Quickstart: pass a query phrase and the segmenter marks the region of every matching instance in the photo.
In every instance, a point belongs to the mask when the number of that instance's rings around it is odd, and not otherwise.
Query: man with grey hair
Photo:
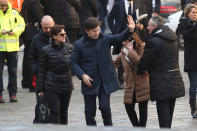
[[[184,84],[180,72],[178,61],[178,52],[179,52],[176,34],[168,27],[163,25],[164,24],[162,16],[153,16],[149,21],[147,29],[148,29],[150,35],[146,43],[145,49],[143,54],[141,58],[134,59],[138,55],[133,51],[127,56],[135,62],[138,66],[137,74],[142,74],[148,71],[150,78],[150,96],[152,101],[156,101],[156,104],[159,122],[160,128],[171,128],[172,121],[176,98],[184,96],[185,94]]]

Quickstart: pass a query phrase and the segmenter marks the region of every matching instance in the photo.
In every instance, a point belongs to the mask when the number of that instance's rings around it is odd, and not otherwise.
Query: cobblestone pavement
[[[18,103],[9,103],[8,94],[6,87],[7,83],[7,71],[5,68],[3,77],[4,79],[4,87],[5,91],[3,93],[6,103],[0,105],[0,125],[31,125],[34,117],[35,95],[34,93],[29,93],[28,89],[22,89],[20,81],[21,81],[21,74],[22,52],[19,52],[18,75],[18,93],[17,95],[18,99]],[[174,116],[173,120],[172,129],[181,130],[189,130],[187,129],[193,130],[197,128],[197,120],[192,119],[190,114],[190,110],[188,102],[188,86],[189,86],[187,74],[183,72],[183,53],[184,52],[180,51],[180,66],[185,84],[186,90],[186,96],[178,99],[176,103]],[[84,107],[83,98],[80,91],[80,81],[75,77],[73,77],[75,90],[73,92],[70,104],[69,111],[69,126],[85,126]],[[119,90],[111,95],[111,105],[113,122],[115,127],[132,127],[124,108],[123,101],[123,90]],[[156,110],[155,102],[149,101],[148,110],[148,117],[147,128],[154,128],[158,129],[159,128]],[[96,118],[98,126],[103,126],[102,121],[101,115],[99,110],[97,110],[97,114]]]

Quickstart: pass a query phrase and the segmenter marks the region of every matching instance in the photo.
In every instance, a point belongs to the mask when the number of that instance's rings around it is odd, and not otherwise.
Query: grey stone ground
[[[53,129],[57,129],[61,130],[62,126],[45,125],[43,127],[36,125],[32,125],[32,121],[34,117],[35,95],[34,93],[29,93],[27,89],[22,89],[20,81],[21,81],[21,69],[22,57],[23,53],[19,51],[18,75],[18,92],[17,96],[19,101],[16,103],[9,103],[8,93],[6,88],[7,84],[7,71],[5,67],[4,74],[4,87],[5,91],[3,92],[6,103],[0,105],[0,131],[9,130],[22,130],[22,127],[27,127],[23,129],[24,130],[31,126],[31,130],[44,129],[52,130]],[[188,86],[189,86],[187,74],[183,72],[183,53],[184,52],[180,51],[180,65],[186,89],[186,96],[178,99],[176,103],[174,116],[173,120],[172,129],[179,130],[196,130],[197,126],[197,120],[192,119],[190,115],[190,111],[188,101]],[[69,111],[69,127],[66,127],[66,129],[70,130],[77,130],[81,125],[84,129],[85,123],[83,98],[80,91],[80,81],[75,77],[73,77],[75,89],[73,92],[70,104]],[[111,105],[113,121],[115,130],[119,129],[127,131],[132,126],[129,120],[123,105],[123,90],[120,90],[112,94],[111,99]],[[155,103],[153,102],[149,102],[148,111],[148,116],[147,129],[157,129],[159,128],[156,110]],[[103,126],[100,112],[97,109],[97,116],[96,118],[98,126]],[[105,130],[111,130],[109,127]],[[71,129],[70,126],[76,128]]]

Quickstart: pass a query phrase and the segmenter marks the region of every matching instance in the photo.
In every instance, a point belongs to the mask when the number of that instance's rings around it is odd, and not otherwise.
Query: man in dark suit
[[[114,34],[118,34],[120,33],[127,28],[127,24],[128,24],[127,20],[127,16],[130,15],[132,16],[135,22],[136,22],[137,17],[136,14],[136,6],[135,1],[131,0],[121,0],[119,1],[114,3],[114,5],[107,19],[109,27],[113,35]],[[124,82],[123,73],[124,71],[122,66],[120,66],[117,72],[119,81],[121,86],[120,87],[120,88],[124,88]],[[112,54],[119,54],[121,50],[122,46],[122,44],[118,45],[114,45]]]
[[[125,40],[131,35],[135,28],[135,24],[131,16],[128,16],[128,27],[125,31],[118,35],[110,36],[112,35],[105,35],[100,33],[100,28],[101,22],[96,18],[89,18],[86,20],[84,25],[86,34],[77,41],[75,43],[75,47],[72,52],[70,59],[70,66],[72,70],[82,82],[81,85],[82,92],[84,96],[86,124],[89,125],[96,125],[95,117],[96,115],[96,98],[98,95],[99,101],[99,108],[102,114],[103,122],[106,127],[112,125],[111,113],[110,102],[110,94],[118,90],[119,86],[112,58],[110,51],[111,51],[111,45],[115,43],[120,43]]]

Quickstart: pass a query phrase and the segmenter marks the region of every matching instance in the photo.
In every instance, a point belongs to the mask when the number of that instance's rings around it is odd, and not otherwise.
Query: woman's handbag
[[[37,111],[38,119],[36,123],[48,123],[49,122],[50,114],[50,108],[49,110],[48,105],[44,98],[45,97],[39,96],[38,97],[38,111],[37,109],[38,113]]]

